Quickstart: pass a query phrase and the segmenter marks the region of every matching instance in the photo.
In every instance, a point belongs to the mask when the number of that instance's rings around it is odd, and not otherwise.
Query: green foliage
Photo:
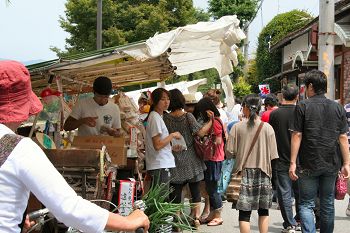
[[[150,190],[146,193],[142,199],[146,206],[145,213],[148,217],[150,221],[150,227],[149,232],[151,233],[160,232],[156,230],[165,224],[169,224],[170,223],[165,220],[170,216],[175,219],[170,224],[175,227],[178,227],[183,230],[193,230],[188,221],[191,218],[185,213],[185,209],[191,207],[187,204],[176,204],[168,201],[168,197],[173,190],[168,188],[168,184],[163,183],[159,185],[151,185]]]
[[[298,10],[294,10],[289,12],[280,14],[276,16],[264,27],[259,36],[258,40],[258,44],[256,60],[256,65],[257,75],[259,83],[266,83],[270,84],[270,88],[272,92],[276,92],[279,88],[279,83],[274,80],[266,81],[262,81],[280,72],[281,71],[282,57],[281,51],[280,49],[270,52],[269,50],[269,41],[271,36],[270,44],[273,44],[279,41],[283,38],[289,33],[301,28],[305,25],[312,20],[312,16],[308,12]]]
[[[256,13],[258,5],[259,0],[209,0],[209,11],[214,17],[215,18],[219,18],[226,15],[237,15],[238,18],[241,22],[241,26],[246,22],[248,22],[252,20]]]
[[[248,70],[246,76],[246,80],[249,85],[251,85],[253,94],[254,93],[259,93],[259,89],[258,87],[259,81],[257,73],[256,60],[254,59],[248,61]]]
[[[103,47],[110,47],[129,43],[147,39],[153,36],[157,32],[162,33],[184,25],[198,22],[200,20],[209,20],[209,15],[202,10],[193,8],[192,0],[120,0],[116,1],[112,0],[103,0],[102,27]],[[66,40],[67,45],[65,55],[68,55],[95,50],[96,46],[96,23],[97,5],[96,1],[90,0],[68,0],[66,4],[65,17],[60,17],[59,23],[63,29],[71,35]],[[62,56],[65,53],[54,47],[50,49]]]
[[[251,94],[251,85],[246,81],[244,77],[239,77],[236,83],[233,84],[233,90],[234,96],[239,97],[243,97],[249,94]]]

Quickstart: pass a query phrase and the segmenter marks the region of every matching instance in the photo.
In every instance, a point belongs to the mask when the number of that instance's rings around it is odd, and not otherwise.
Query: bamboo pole
[[[39,117],[40,112],[36,114],[34,120],[29,134],[28,136],[30,139],[33,135],[36,124]]]

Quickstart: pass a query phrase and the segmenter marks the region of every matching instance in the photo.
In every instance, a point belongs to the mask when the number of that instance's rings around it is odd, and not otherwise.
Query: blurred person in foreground
[[[341,105],[332,100],[326,98],[325,95],[327,88],[327,76],[321,71],[317,70],[313,70],[306,73],[304,82],[308,99],[299,102],[294,113],[294,123],[291,128],[293,132],[291,140],[291,158],[289,172],[289,176],[294,181],[298,179],[300,199],[299,208],[299,213],[301,220],[302,232],[307,233],[316,233],[313,209],[315,206],[315,200],[319,192],[320,206],[320,232],[325,233],[331,233],[334,229],[334,201],[335,183],[339,170],[346,180],[349,178],[349,166],[350,162],[349,157],[349,147],[346,133],[348,128],[345,111]],[[297,169],[297,157],[299,160],[299,166]]]
[[[29,221],[28,216],[24,221],[23,217],[31,191],[49,210],[57,219],[65,224],[86,232],[102,232],[103,230],[124,231],[130,231],[135,230],[140,227],[149,228],[149,221],[146,215],[142,211],[137,210],[125,217],[110,212],[84,199],[76,194],[48,159],[40,147],[29,138],[24,138],[14,133],[20,124],[28,119],[30,115],[38,114],[42,109],[42,105],[40,101],[32,91],[31,87],[30,74],[26,67],[20,63],[15,61],[0,61],[0,175],[0,232],[15,233],[19,233],[24,224],[24,231],[32,225]]]

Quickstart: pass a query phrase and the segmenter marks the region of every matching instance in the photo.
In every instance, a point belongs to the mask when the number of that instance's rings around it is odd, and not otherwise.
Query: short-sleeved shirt
[[[160,139],[166,138],[169,134],[168,130],[163,120],[161,115],[155,111],[152,111],[149,116],[147,121],[146,132],[146,150],[145,154],[146,168],[148,170],[152,170],[164,168],[171,168],[175,167],[175,162],[170,143],[158,151],[154,149],[152,138],[160,134]]]
[[[70,115],[73,118],[77,120],[87,117],[99,117],[96,121],[96,127],[90,127],[84,124],[78,128],[78,135],[81,136],[98,135],[105,134],[100,131],[102,126],[119,129],[121,128],[120,113],[119,107],[114,103],[110,101],[105,105],[101,106],[96,103],[93,98],[86,98],[78,101],[76,105],[74,106]]]
[[[339,170],[341,166],[341,157],[339,144],[338,140],[340,135],[347,132],[348,128],[345,111],[343,107],[334,101],[328,99],[323,95],[317,95],[298,103],[294,113],[294,123],[291,130],[303,133],[302,134],[302,139],[298,155],[301,168],[311,170],[328,170],[330,169]]]
[[[215,154],[211,160],[212,161],[223,161],[225,156],[224,151],[224,142],[222,139],[222,143],[221,144],[217,144],[216,147]],[[220,118],[215,118],[213,125],[213,130],[216,137],[219,137],[223,139],[222,137],[223,131],[224,131],[223,124]]]
[[[269,124],[274,128],[277,145],[278,152],[279,156],[279,160],[283,165],[287,165],[289,169],[290,162],[291,142],[291,133],[290,129],[294,121],[294,117],[295,105],[281,105],[279,108],[271,112],[269,120]]]
[[[277,107],[273,107],[272,109],[266,110],[266,111],[262,113],[261,120],[261,121],[266,122],[268,123],[269,121],[270,116],[271,112],[279,108]]]
[[[347,133],[349,145],[349,150],[350,148],[350,103],[349,103],[345,105],[344,108],[346,112],[346,116],[348,124],[348,131]]]

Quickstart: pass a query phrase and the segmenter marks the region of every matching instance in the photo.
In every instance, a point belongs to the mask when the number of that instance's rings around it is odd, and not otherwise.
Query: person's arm
[[[292,180],[297,180],[298,178],[298,176],[296,174],[296,163],[297,157],[301,142],[302,138],[302,133],[300,132],[294,131],[292,132],[291,141],[291,158],[290,162],[289,175]]]
[[[342,155],[343,163],[341,171],[344,176],[345,179],[348,179],[350,175],[350,166],[349,149],[349,145],[347,135],[346,133],[339,135],[339,141],[341,153]]]
[[[72,118],[74,117],[69,116],[65,122],[64,125],[64,130],[69,131],[77,129],[79,127],[84,124],[90,127],[95,127],[96,125],[96,119],[99,117],[89,117],[78,119]]]
[[[110,212],[109,215],[105,229],[105,230],[120,231],[125,231],[129,232],[137,230],[136,229],[141,227],[144,228],[144,232],[147,232],[149,228],[150,223],[148,217],[140,210],[135,210],[129,215],[125,217]]]
[[[216,145],[220,145],[224,142],[223,141],[222,135],[224,130],[223,125],[220,119],[218,118],[214,118],[213,125],[213,129],[215,136],[215,143]]]
[[[115,104],[116,109],[115,110],[114,122],[113,122],[112,126],[107,132],[110,136],[114,136],[116,137],[121,136],[121,123],[120,114],[120,110],[117,104]]]
[[[163,148],[169,144],[173,138],[179,139],[180,137],[181,139],[181,134],[178,132],[173,132],[163,139],[161,139],[160,134],[156,135],[157,136],[152,137],[152,141],[154,149],[157,151],[161,150]]]
[[[120,129],[114,128],[112,128],[104,127],[104,129],[102,125],[101,129],[102,127],[104,131],[110,136],[118,137],[121,136],[121,133]]]
[[[77,195],[73,189],[69,186],[62,176],[52,164],[44,153],[41,148],[28,138],[23,138],[16,147],[16,152],[11,158],[10,162],[16,170],[16,177],[27,190],[32,192],[37,197],[40,202],[44,204],[57,219],[67,225],[81,230],[85,232],[102,232],[106,225],[109,214],[108,211],[88,201]]]
[[[208,134],[208,132],[212,126],[212,122],[211,120],[209,121],[202,126],[204,127],[200,128],[200,129],[197,133],[197,134],[199,137],[203,137]]]

